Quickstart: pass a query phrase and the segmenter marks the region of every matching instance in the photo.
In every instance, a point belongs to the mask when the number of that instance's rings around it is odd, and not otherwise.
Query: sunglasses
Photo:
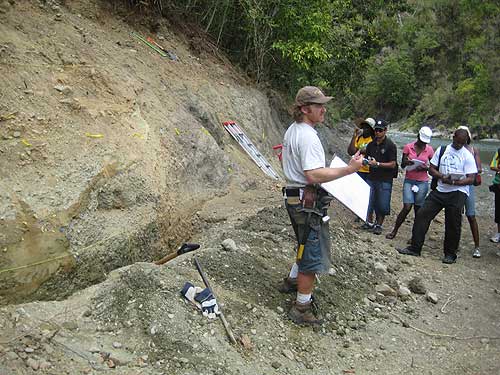
[[[377,128],[373,130],[376,132],[383,132],[387,130],[384,128],[385,129]]]

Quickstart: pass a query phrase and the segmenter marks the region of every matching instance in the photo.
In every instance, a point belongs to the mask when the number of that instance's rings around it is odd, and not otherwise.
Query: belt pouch
[[[315,186],[306,186],[303,191],[302,202],[302,207],[308,209],[312,209],[316,207],[317,195],[317,190]]]

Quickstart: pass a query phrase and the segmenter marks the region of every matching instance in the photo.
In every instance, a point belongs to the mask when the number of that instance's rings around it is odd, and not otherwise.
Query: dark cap
[[[326,103],[332,99],[332,97],[324,95],[322,91],[318,88],[313,86],[305,86],[299,90],[297,94],[295,99],[295,103],[299,106],[301,106],[313,103],[318,104],[322,104]]]
[[[377,119],[374,126],[374,129],[383,129],[387,128],[388,124],[385,120],[381,119]]]

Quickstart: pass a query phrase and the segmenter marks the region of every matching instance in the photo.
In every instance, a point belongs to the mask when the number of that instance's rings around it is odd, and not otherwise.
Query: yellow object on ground
[[[92,134],[87,132],[86,134],[85,132],[85,136],[89,137],[90,138],[102,138],[105,136],[102,134]]]

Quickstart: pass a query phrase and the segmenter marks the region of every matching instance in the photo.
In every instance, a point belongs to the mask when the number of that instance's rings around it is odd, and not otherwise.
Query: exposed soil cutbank
[[[149,36],[146,26],[115,13],[102,1],[0,1],[0,330],[0,374],[96,374],[111,369],[120,374],[403,374],[491,374],[500,373],[500,286],[498,246],[487,240],[493,229],[491,196],[484,185],[478,189],[478,213],[483,258],[473,260],[470,232],[465,219],[458,263],[448,266],[440,263],[444,221],[441,213],[430,228],[421,258],[399,256],[393,246],[405,244],[411,233],[412,213],[394,241],[362,231],[351,213],[334,201],[330,210],[333,266],[330,274],[321,276],[314,293],[324,324],[320,327],[298,327],[286,318],[293,296],[280,294],[276,287],[294,259],[294,237],[280,194],[282,182],[268,179],[221,127],[223,121],[236,120],[277,171],[281,169],[270,148],[280,142],[286,124],[280,99],[272,94],[270,100],[223,60],[191,46],[188,36],[173,32],[165,20],[153,36],[176,55],[176,60],[163,59],[131,36],[131,30]],[[178,294],[186,280],[200,287],[203,283],[192,262],[195,255],[202,265],[239,343],[231,345],[219,320],[209,321]],[[351,133],[348,123],[319,128],[327,152],[343,155]],[[153,262],[187,241],[200,243],[202,248],[158,267]],[[401,205],[402,175],[395,181],[391,213],[383,231],[388,232]],[[235,241],[233,249],[221,244],[228,239]]]

